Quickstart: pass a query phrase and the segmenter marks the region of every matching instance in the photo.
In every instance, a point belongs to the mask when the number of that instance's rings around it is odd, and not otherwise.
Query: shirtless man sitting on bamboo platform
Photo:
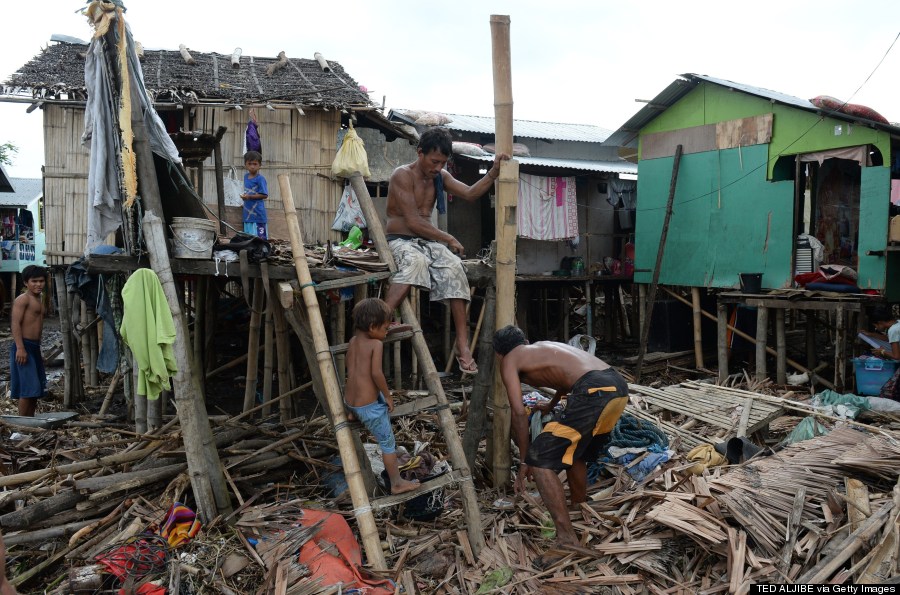
[[[514,326],[508,326],[496,331],[492,344],[500,362],[500,374],[506,389],[511,409],[511,430],[520,452],[520,466],[515,482],[516,493],[524,492],[526,479],[533,478],[556,527],[556,541],[559,546],[577,548],[580,544],[572,525],[559,472],[565,469],[573,509],[586,501],[587,489],[586,461],[595,461],[628,402],[628,385],[621,375],[602,360],[578,348],[562,343],[545,341],[529,344],[522,330]],[[534,442],[530,440],[528,417],[522,399],[521,382],[538,387],[546,387],[556,390],[556,396],[542,410],[551,411],[563,396],[568,395],[566,409],[554,415]],[[553,557],[548,551],[548,560]]]
[[[418,144],[416,162],[398,167],[392,174],[389,186],[386,211],[387,219],[385,230],[389,244],[399,270],[392,278],[385,300],[391,309],[395,310],[407,295],[412,285],[430,290],[430,301],[445,301],[449,304],[456,334],[457,359],[462,373],[477,373],[477,367],[468,344],[468,322],[466,314],[466,303],[470,298],[469,284],[460,257],[464,255],[464,248],[455,237],[431,224],[432,211],[436,205],[440,214],[446,211],[445,190],[457,198],[473,202],[484,196],[499,176],[501,160],[510,159],[507,154],[498,154],[491,168],[483,178],[469,186],[455,179],[445,168],[452,153],[452,139],[446,128],[430,128],[423,133]]]

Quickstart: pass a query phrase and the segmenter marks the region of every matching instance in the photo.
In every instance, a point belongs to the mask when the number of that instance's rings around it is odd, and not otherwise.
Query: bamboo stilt
[[[780,308],[775,311],[776,317],[776,327],[775,331],[776,337],[776,379],[777,383],[782,385],[786,383],[786,347],[785,324],[785,310]]]
[[[248,348],[248,354],[243,411],[247,412],[255,405],[258,382],[258,374],[260,331],[260,321],[262,313],[264,294],[262,279],[255,279],[253,290],[251,316],[249,325]]]
[[[207,311],[206,304],[209,285],[209,278],[206,276],[199,276],[195,282],[196,290],[194,293],[194,320],[192,342],[194,363],[197,370],[205,370],[205,359],[204,354]],[[202,394],[205,394],[205,379],[201,377],[200,381]]]
[[[700,298],[700,288],[692,286],[691,290],[692,298],[693,320],[694,352],[695,350],[695,364],[698,369],[705,368],[702,341],[702,322]]]
[[[349,487],[355,515],[359,525],[360,536],[369,562],[375,569],[386,570],[387,566],[381,546],[381,542],[360,469],[360,464],[353,447],[353,443],[343,406],[341,393],[325,333],[317,296],[312,286],[312,282],[305,255],[301,232],[288,175],[280,174],[278,179],[294,257],[294,263],[301,287],[301,293],[309,318],[317,361],[321,372],[328,405],[335,425],[335,432],[342,457],[343,471]]]
[[[278,389],[280,394],[289,392],[293,386],[289,372],[290,349],[286,323],[283,309],[276,303],[272,308],[274,321],[277,358]],[[293,409],[291,400],[283,399],[278,402],[281,420],[285,422],[293,417]],[[270,293],[274,301],[275,288],[271,286]]]
[[[761,381],[767,378],[767,358],[768,320],[768,308],[764,307],[757,307],[756,353],[755,376],[756,380]]]
[[[77,354],[72,321],[72,310],[69,304],[69,295],[65,281],[63,269],[57,269],[54,273],[56,295],[59,307],[60,328],[63,342],[65,374],[64,389],[64,406],[71,409],[81,398],[83,389],[80,371],[77,364]]]
[[[262,416],[266,417],[271,414],[271,407],[268,405],[271,399],[275,352],[274,351],[274,307],[277,305],[271,293],[266,291],[266,307],[264,327],[264,354],[263,377],[263,401],[266,405],[262,411]]]

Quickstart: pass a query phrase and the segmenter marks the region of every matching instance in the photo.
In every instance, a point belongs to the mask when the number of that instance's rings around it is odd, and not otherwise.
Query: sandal
[[[457,356],[456,359],[461,373],[465,375],[466,374],[474,375],[478,373],[478,368],[477,364],[474,359],[470,359],[467,366],[464,361],[461,357]]]

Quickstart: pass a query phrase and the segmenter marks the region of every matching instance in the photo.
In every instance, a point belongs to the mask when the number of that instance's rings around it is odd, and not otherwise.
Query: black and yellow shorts
[[[570,468],[576,459],[591,461],[598,457],[601,449],[607,442],[628,401],[628,387],[621,375],[610,367],[605,370],[588,372],[573,385],[567,400],[567,406],[562,412],[555,414],[529,448],[525,463],[531,466],[559,471]]]

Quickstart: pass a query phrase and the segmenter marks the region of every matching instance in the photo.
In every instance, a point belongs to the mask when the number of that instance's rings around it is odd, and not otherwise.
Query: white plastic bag
[[[244,187],[243,180],[237,179],[235,167],[231,167],[229,176],[223,179],[225,202],[225,206],[239,207],[243,206],[243,200],[241,197],[244,191]]]
[[[332,230],[347,232],[354,226],[361,228],[366,228],[366,222],[361,207],[357,198],[350,185],[346,185],[342,194],[332,226]]]

